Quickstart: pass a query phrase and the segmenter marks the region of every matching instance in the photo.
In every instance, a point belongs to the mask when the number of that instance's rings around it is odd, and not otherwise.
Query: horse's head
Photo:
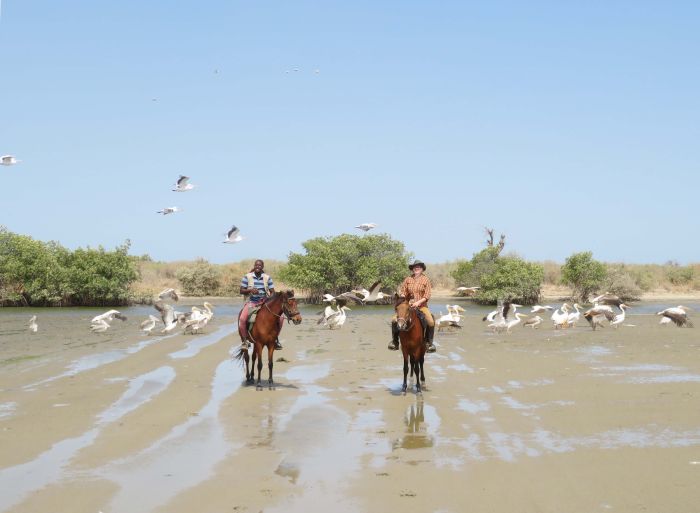
[[[298,309],[298,305],[296,300],[294,296],[294,292],[295,291],[291,290],[280,292],[280,294],[282,301],[282,305],[283,311],[287,318],[293,322],[296,326],[302,322],[302,317]]]
[[[397,326],[399,330],[404,331],[410,328],[411,324],[411,310],[410,305],[408,301],[405,297],[394,294],[394,306],[396,314],[397,320]]]

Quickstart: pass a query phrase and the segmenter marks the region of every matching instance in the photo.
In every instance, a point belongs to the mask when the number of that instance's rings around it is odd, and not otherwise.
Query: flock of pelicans
[[[516,311],[521,305],[508,301],[499,301],[498,307],[483,317],[492,331],[510,333],[516,325],[537,329],[545,320],[539,315],[523,320],[531,314],[551,314],[550,318],[554,329],[574,328],[582,316],[594,330],[605,325],[617,328],[623,324],[626,318],[626,312],[630,307],[617,296],[607,293],[591,300],[593,306],[584,312],[576,302],[572,307],[566,302],[558,309],[548,305],[534,305],[528,315]],[[150,334],[161,324],[160,333],[168,333],[181,326],[183,333],[198,334],[214,316],[212,304],[204,302],[202,306],[192,306],[189,312],[177,312],[172,304],[180,300],[176,291],[169,287],[158,295],[153,305],[161,317],[151,315],[139,325],[143,333]],[[329,303],[320,314],[316,324],[332,329],[339,329],[346,323],[347,312],[352,310],[347,306],[349,300],[362,305],[391,297],[380,291],[381,282],[377,281],[368,290],[364,288],[352,290],[338,295],[324,294],[323,301]],[[679,327],[694,327],[688,316],[690,308],[680,305],[657,312],[661,325],[674,324]],[[447,328],[461,328],[460,322],[464,309],[460,306],[447,304],[447,314],[436,315],[435,324],[438,331]],[[91,319],[90,330],[98,334],[107,331],[114,319],[125,321],[126,317],[117,310],[112,309]],[[38,330],[37,315],[29,319],[29,331],[35,334]]]

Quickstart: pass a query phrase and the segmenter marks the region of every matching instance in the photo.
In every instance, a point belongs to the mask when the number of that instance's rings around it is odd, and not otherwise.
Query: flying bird
[[[377,281],[372,284],[369,290],[363,288],[361,289],[355,289],[350,292],[360,295],[360,300],[363,304],[367,302],[374,302],[390,296],[380,291],[381,281]]]
[[[3,155],[5,156],[0,156],[0,165],[9,166],[14,165],[20,162],[22,162],[15,157],[16,156],[8,155]]]
[[[545,306],[539,305],[534,305],[531,310],[531,313],[545,312],[551,310],[553,310],[553,307],[548,305],[543,305]]]
[[[364,223],[354,227],[365,232],[367,232],[377,227],[377,224],[373,223]]]
[[[598,326],[602,326],[602,321],[606,319],[611,322],[615,319],[615,315],[610,305],[601,305],[597,304],[585,312],[584,313],[584,317],[589,323],[594,331],[595,331]]]
[[[236,226],[232,226],[228,231],[226,235],[226,239],[222,243],[234,244],[239,242],[244,239],[240,234],[240,230]]]
[[[172,288],[167,288],[159,293],[158,298],[163,301],[171,300],[176,302],[179,300],[179,296],[176,290]]]
[[[172,331],[176,327],[178,323],[178,319],[176,317],[174,309],[171,305],[162,301],[156,301],[154,304],[155,309],[161,314],[161,318],[164,325],[164,327],[161,331],[161,333],[166,333]]]
[[[189,182],[190,177],[182,175],[180,175],[177,181],[173,190],[175,192],[183,192],[191,190],[195,187],[191,184]]]
[[[177,207],[175,206],[173,207],[169,207],[163,208],[163,209],[156,212],[157,213],[161,214],[166,215],[182,211]]]
[[[690,308],[680,305],[677,307],[672,307],[656,313],[664,317],[661,322],[662,324],[666,318],[670,320],[665,322],[673,322],[676,326],[681,327],[685,326],[688,327],[693,327],[693,325],[688,318],[687,312]]]
[[[122,314],[117,310],[110,310],[102,314],[94,317],[91,321],[91,331],[96,332],[104,332],[112,326],[110,324],[115,318],[125,322],[128,318]]]
[[[591,301],[594,305],[598,304],[603,305],[615,306],[619,307],[623,302],[620,297],[609,292],[606,292],[605,294],[595,297]]]

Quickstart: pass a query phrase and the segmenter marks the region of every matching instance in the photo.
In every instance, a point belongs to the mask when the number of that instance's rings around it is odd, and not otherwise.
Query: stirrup
[[[391,350],[397,350],[399,349],[399,345],[397,342],[395,345],[393,341],[391,341],[388,346],[388,349]]]
[[[427,347],[426,352],[431,353],[432,353],[436,352],[436,348],[432,342],[427,342]]]
[[[276,339],[275,342],[275,350],[282,350],[283,348],[282,344],[280,343],[279,339]]]
[[[246,349],[246,351],[249,347],[249,341],[246,339],[241,342],[241,345],[242,349]]]

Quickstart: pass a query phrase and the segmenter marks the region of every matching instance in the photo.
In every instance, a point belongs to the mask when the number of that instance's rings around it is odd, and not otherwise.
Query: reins
[[[271,311],[268,305],[267,300],[264,304],[265,308],[273,315],[278,318],[281,318],[283,314],[287,318],[288,324],[294,316],[299,315],[299,311],[291,312],[290,313],[287,309],[288,304],[286,299],[282,305],[282,314],[277,314]]]

